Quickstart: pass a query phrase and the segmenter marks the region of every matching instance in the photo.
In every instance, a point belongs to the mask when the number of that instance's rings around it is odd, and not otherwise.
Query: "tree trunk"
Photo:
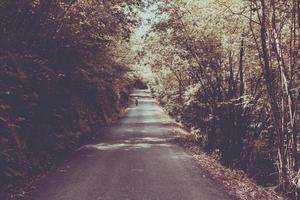
[[[281,115],[276,96],[275,90],[273,86],[273,76],[272,72],[270,68],[270,62],[269,58],[270,58],[267,45],[267,21],[266,23],[267,14],[265,0],[261,0],[261,21],[260,26],[261,46],[262,48],[263,68],[267,91],[271,108],[273,119],[275,130],[277,134],[278,155],[279,161],[279,186],[284,192],[287,188],[288,181],[287,176],[287,163],[285,154],[284,149],[284,134],[282,128]]]
[[[295,125],[294,106],[293,97],[290,89],[292,85],[293,79],[293,74],[291,74],[290,79],[290,84],[288,81],[287,75],[285,74],[286,64],[283,54],[282,47],[279,34],[280,30],[278,32],[276,25],[276,11],[274,5],[274,1],[273,3],[272,24],[273,44],[277,60],[278,66],[280,73],[281,84],[282,96],[282,106],[283,112],[282,110],[283,126],[283,132],[287,132],[286,128],[290,123],[291,133],[286,133],[288,134],[287,145],[287,154],[291,156],[288,157],[290,165],[288,169],[297,169],[296,158],[297,160],[297,139],[294,127]],[[290,64],[290,71],[293,71],[293,60]],[[288,117],[285,117],[284,113],[288,113]],[[290,57],[293,57],[293,53],[291,53]],[[291,42],[290,45],[293,46],[293,42]],[[289,121],[285,119],[289,117]]]
[[[243,96],[244,94],[244,84],[243,69],[243,65],[244,49],[244,33],[242,33],[241,41],[240,52],[239,65],[239,69],[240,85],[240,96]]]
[[[233,62],[232,53],[233,52],[229,51],[228,58],[229,72],[230,72],[229,76],[228,87],[228,94],[229,98],[237,97],[236,96],[236,87],[234,77],[233,66]]]

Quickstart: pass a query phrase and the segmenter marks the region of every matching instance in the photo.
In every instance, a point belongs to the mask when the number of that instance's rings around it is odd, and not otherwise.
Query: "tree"
[[[162,15],[161,20],[148,36],[142,53],[145,63],[152,68],[157,81],[152,85],[156,89],[159,97],[171,113],[188,126],[200,129],[203,134],[198,135],[199,141],[210,151],[220,150],[221,158],[226,165],[239,167],[247,171],[261,182],[267,181],[276,183],[275,177],[269,174],[274,173],[277,166],[279,188],[283,191],[295,191],[294,177],[298,172],[297,132],[299,128],[299,79],[299,69],[297,65],[299,54],[299,0],[279,1],[249,0],[245,1],[237,0],[225,1],[221,0],[199,1],[188,1],[183,0],[169,1],[165,0],[161,5]],[[264,172],[259,168],[268,168]]]

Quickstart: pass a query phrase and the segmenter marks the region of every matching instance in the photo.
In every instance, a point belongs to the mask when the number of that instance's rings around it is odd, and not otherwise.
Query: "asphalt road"
[[[93,144],[87,145],[81,148],[59,167],[38,183],[36,190],[30,195],[29,199],[36,200],[227,200],[232,199],[224,190],[221,185],[214,180],[203,170],[199,166],[190,154],[186,152],[172,141],[175,136],[171,131],[172,123],[169,118],[165,116],[163,111],[159,105],[152,99],[147,91],[140,90],[136,90],[132,96],[139,96],[139,105],[136,107],[133,102],[124,118],[113,126],[101,131],[106,136]]]

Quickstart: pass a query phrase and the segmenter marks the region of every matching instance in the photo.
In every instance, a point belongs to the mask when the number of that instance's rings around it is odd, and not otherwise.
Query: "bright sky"
[[[145,6],[146,4],[145,8],[139,11],[138,14],[141,19],[141,22],[139,27],[135,30],[133,35],[131,39],[132,50],[138,52],[143,47],[143,43],[145,39],[145,36],[150,32],[153,25],[159,22],[160,18],[160,15],[158,10],[158,6],[157,2],[153,2],[150,0],[144,0]],[[147,79],[147,78],[152,77],[152,73],[149,67],[145,66],[137,65],[135,67],[137,71]]]
[[[160,18],[158,11],[158,7],[157,3],[154,3],[151,1],[144,0],[146,6],[145,7],[143,10],[139,11],[139,16],[141,19],[141,23],[140,25],[135,31],[133,38],[137,40],[141,40],[138,42],[142,42],[143,38],[151,29],[151,28],[154,24],[159,22]]]

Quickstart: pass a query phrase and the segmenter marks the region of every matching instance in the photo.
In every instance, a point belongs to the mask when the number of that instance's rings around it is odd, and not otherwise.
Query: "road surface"
[[[124,118],[110,128],[104,129],[101,134],[105,136],[99,139],[98,143],[87,145],[81,148],[59,167],[38,183],[36,190],[30,195],[29,199],[36,200],[227,200],[232,199],[224,190],[222,186],[208,176],[206,172],[202,170],[190,154],[185,152],[182,148],[171,142],[175,136],[171,131],[172,124],[169,118],[167,118],[160,106],[152,99],[147,91],[141,90],[136,90],[132,96],[139,96],[139,105],[132,104]]]

